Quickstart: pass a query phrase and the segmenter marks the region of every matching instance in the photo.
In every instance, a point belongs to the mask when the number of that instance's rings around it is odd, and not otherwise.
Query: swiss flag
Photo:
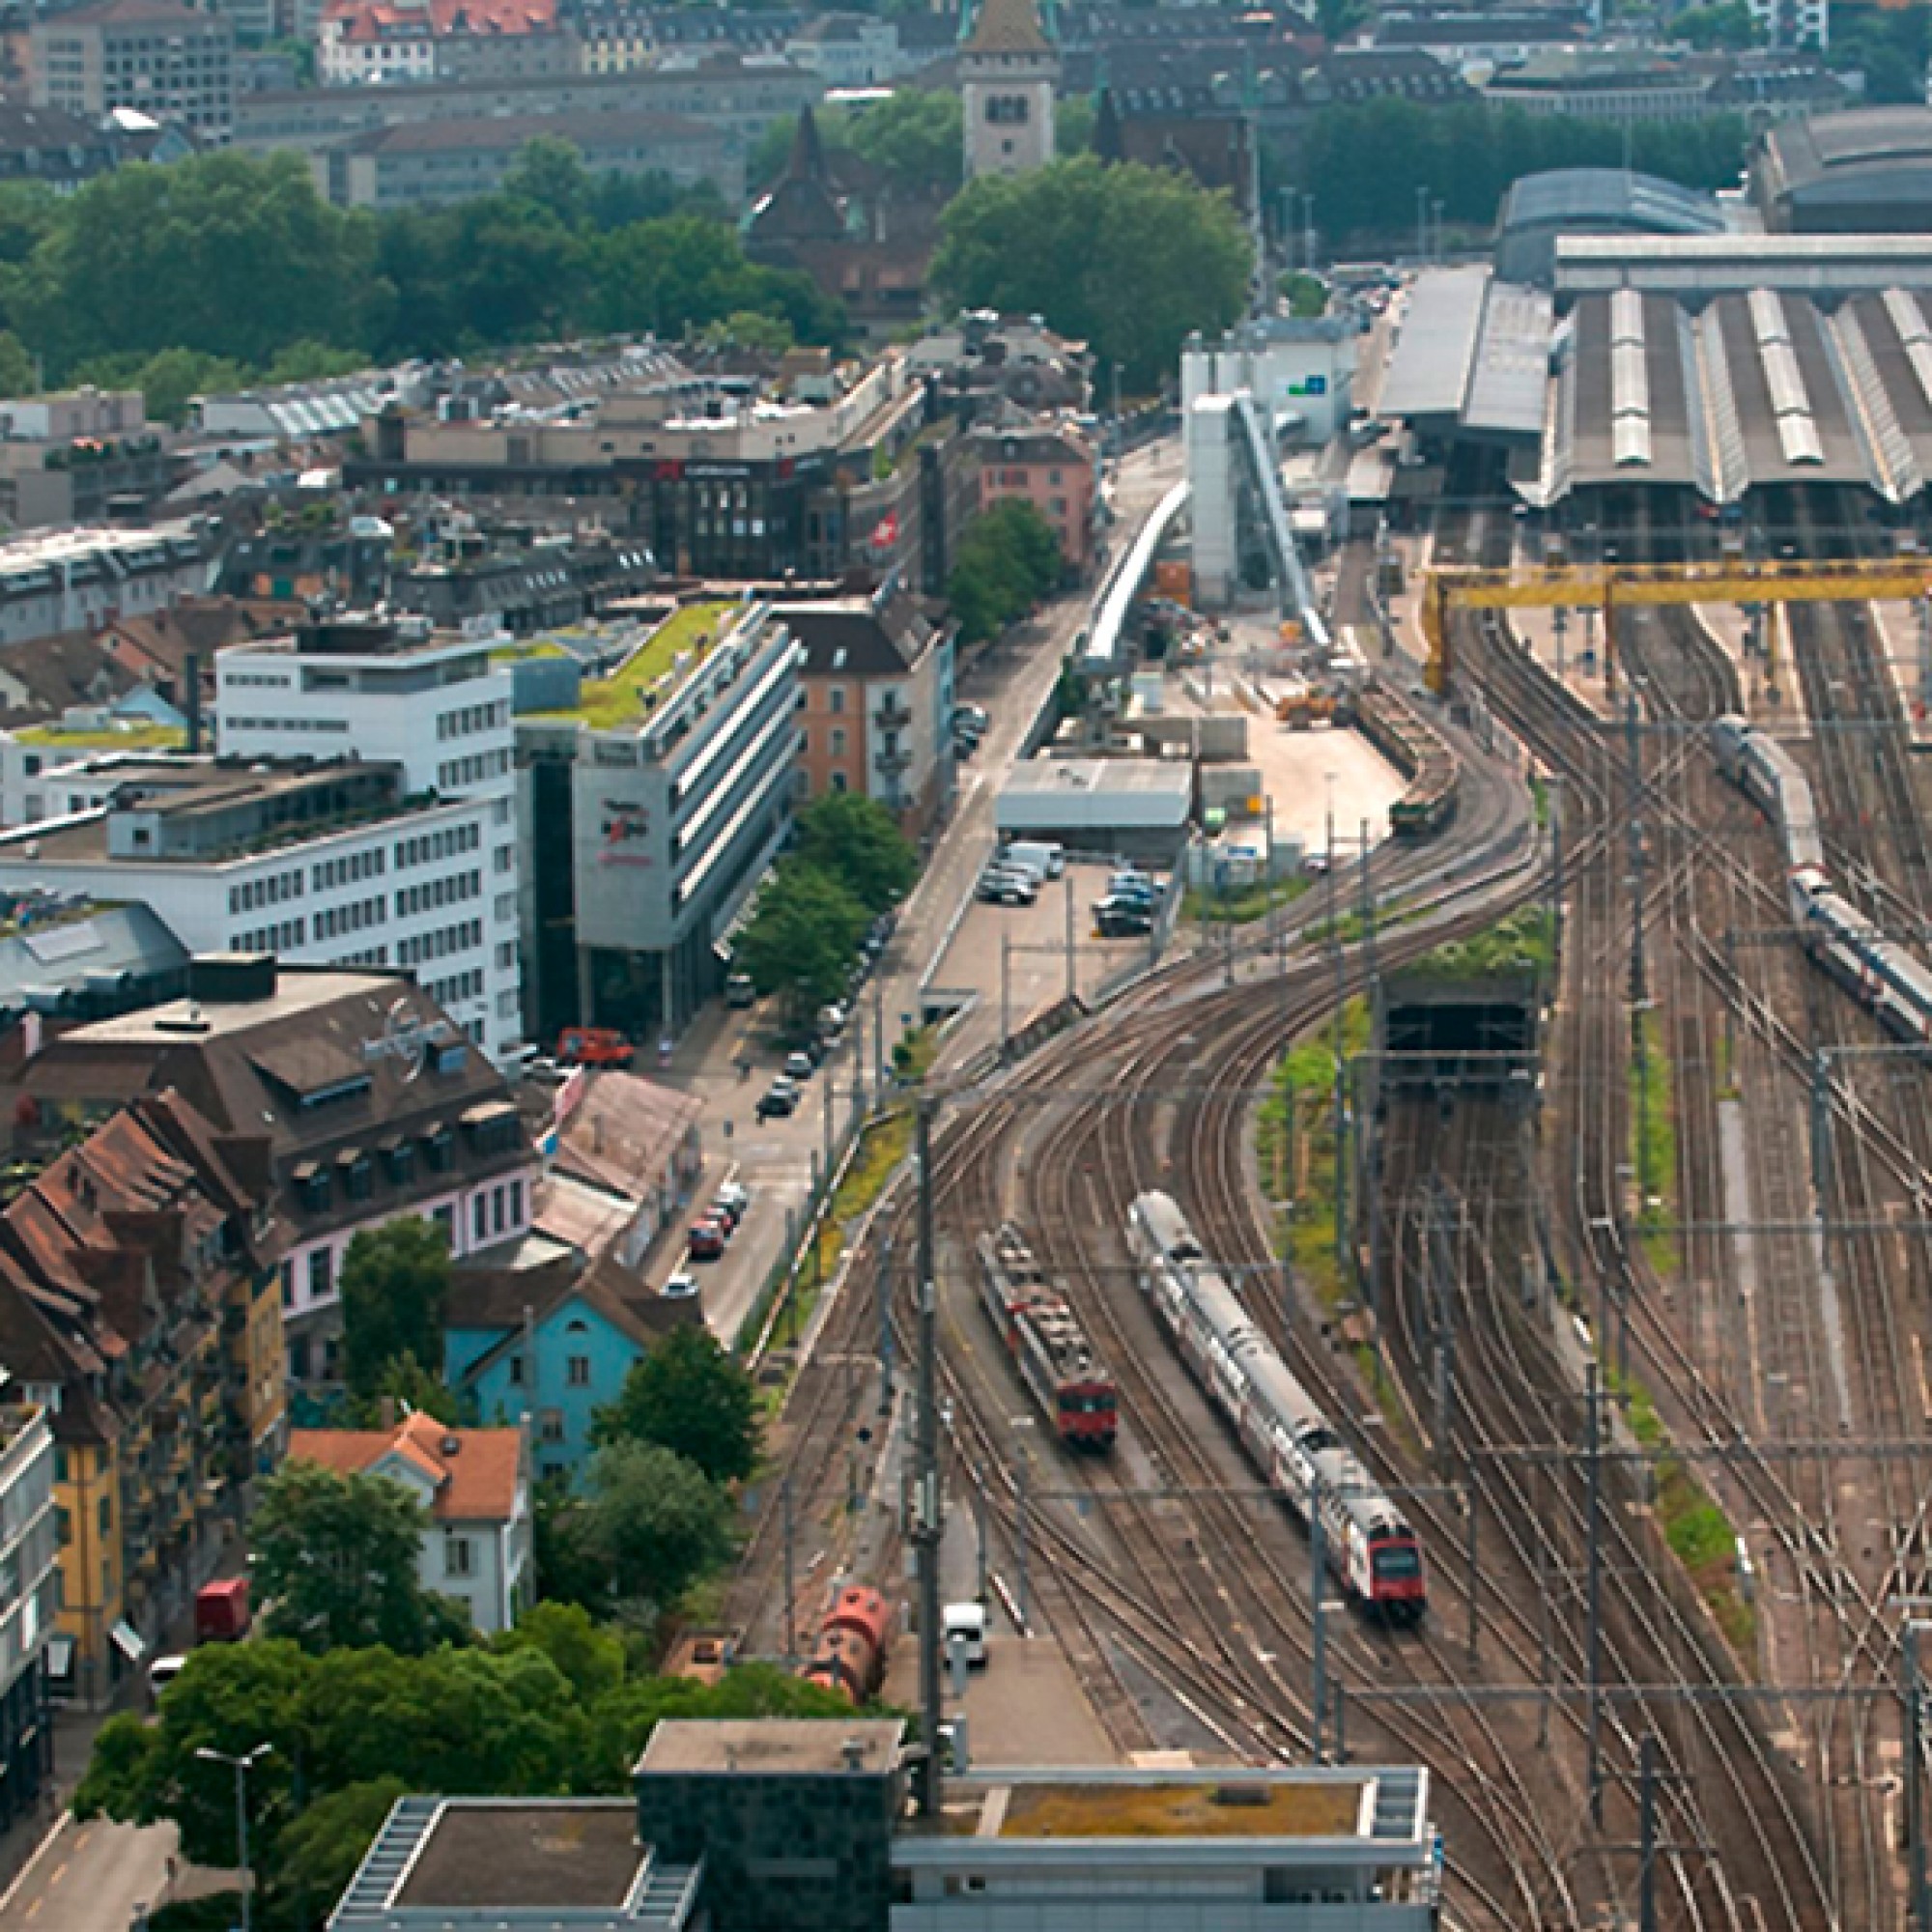
[[[873,549],[883,551],[893,548],[897,542],[899,535],[899,523],[896,513],[888,513],[877,524],[870,535],[869,542]]]

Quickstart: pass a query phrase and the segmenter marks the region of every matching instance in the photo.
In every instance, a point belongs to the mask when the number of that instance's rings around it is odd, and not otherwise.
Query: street
[[[0,1911],[0,1932],[126,1932],[139,1907],[158,1902],[166,1889],[177,1837],[172,1825],[137,1828],[99,1820],[80,1825],[68,1816],[51,1841],[46,1844]]]
[[[861,996],[848,1040],[809,1082],[796,1116],[760,1124],[752,1111],[776,1065],[755,1047],[756,1017],[714,1007],[688,1032],[663,1079],[705,1101],[706,1186],[715,1188],[732,1169],[753,1193],[753,1207],[723,1261],[699,1268],[706,1318],[714,1333],[730,1342],[786,1244],[788,1215],[802,1214],[811,1190],[813,1160],[829,1140],[827,1088],[833,1127],[843,1133],[861,1077],[854,1057],[864,1045],[863,1080],[874,1085],[880,1019],[888,1049],[918,1012],[920,983],[943,950],[995,838],[994,813],[1001,783],[1018,756],[1024,733],[1048,695],[1077,632],[1088,622],[1097,582],[1059,599],[981,655],[958,680],[957,700],[984,704],[991,726],[976,756],[958,767],[956,806],[907,902],[877,979]],[[1118,475],[1112,553],[1122,554],[1142,521],[1182,472],[1179,440],[1170,438],[1128,455]],[[994,952],[983,962],[982,991],[997,1000],[999,958]],[[736,1066],[741,1055],[751,1058],[753,1072],[743,1079]]]

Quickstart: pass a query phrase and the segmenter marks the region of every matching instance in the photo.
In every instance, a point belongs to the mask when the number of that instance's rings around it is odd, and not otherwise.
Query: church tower
[[[1026,171],[1042,166],[1055,157],[1054,93],[1060,71],[1059,55],[1035,0],[980,0],[962,18],[959,68],[964,118],[965,170],[967,178]]]

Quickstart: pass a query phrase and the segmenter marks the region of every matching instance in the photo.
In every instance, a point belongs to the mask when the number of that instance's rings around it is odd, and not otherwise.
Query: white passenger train
[[[1322,1412],[1247,1313],[1235,1287],[1205,1255],[1179,1205],[1163,1192],[1142,1193],[1130,1207],[1127,1235],[1141,1283],[1188,1365],[1234,1427],[1258,1468],[1307,1521],[1313,1496],[1319,1492],[1326,1557],[1347,1592],[1365,1608],[1389,1623],[1413,1624],[1426,1611],[1426,1583],[1419,1541],[1395,1505],[1357,1458],[1342,1443]]]
[[[1742,717],[1727,715],[1713,721],[1712,735],[1719,770],[1758,804],[1777,829],[1784,847],[1788,905],[1802,940],[1815,961],[1870,1009],[1899,1037],[1915,1043],[1932,1042],[1932,971],[1897,942],[1889,939],[1832,885],[1811,785],[1785,748]]]

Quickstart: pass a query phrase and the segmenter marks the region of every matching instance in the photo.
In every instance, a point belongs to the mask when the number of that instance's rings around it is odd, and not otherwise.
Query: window
[[[332,1289],[332,1248],[321,1247],[312,1252],[308,1259],[308,1297],[312,1301],[327,1298]]]
[[[70,1512],[65,1506],[57,1505],[55,1510],[59,1545],[63,1548],[69,1547],[71,1540],[71,1520]]]
[[[280,1273],[282,1305],[284,1309],[292,1308],[295,1301],[295,1266],[293,1261],[285,1260],[281,1265]]]
[[[567,1380],[569,1385],[575,1387],[588,1387],[590,1382],[590,1361],[587,1355],[572,1355],[567,1358]]]
[[[69,1462],[67,1449],[57,1444],[54,1451],[54,1477],[56,1482],[66,1482],[69,1478]]]
[[[540,1411],[539,1424],[539,1439],[545,1442],[555,1443],[564,1440],[563,1417],[560,1409],[548,1408]]]
[[[506,1207],[505,1190],[500,1184],[492,1190],[492,1228],[495,1235],[502,1235],[505,1230],[505,1210]]]
[[[523,1355],[512,1355],[508,1360],[508,1381],[514,1385],[522,1385],[525,1380],[525,1361]]]
[[[843,687],[834,686],[829,689],[829,708],[835,715],[844,712],[846,693]]]
[[[451,1577],[469,1577],[472,1573],[472,1552],[470,1540],[465,1536],[445,1536],[444,1547],[444,1573]]]
[[[830,754],[835,757],[843,757],[846,753],[846,732],[841,726],[831,730]]]
[[[832,772],[831,779],[831,787],[833,791],[841,794],[847,792],[849,782],[847,775],[843,770]]]
[[[100,1536],[104,1538],[110,1534],[112,1525],[112,1518],[110,1498],[104,1495],[99,1499],[98,1510],[98,1525]]]
[[[478,1241],[484,1240],[488,1234],[488,1205],[486,1197],[480,1192],[472,1200],[472,1237]]]

